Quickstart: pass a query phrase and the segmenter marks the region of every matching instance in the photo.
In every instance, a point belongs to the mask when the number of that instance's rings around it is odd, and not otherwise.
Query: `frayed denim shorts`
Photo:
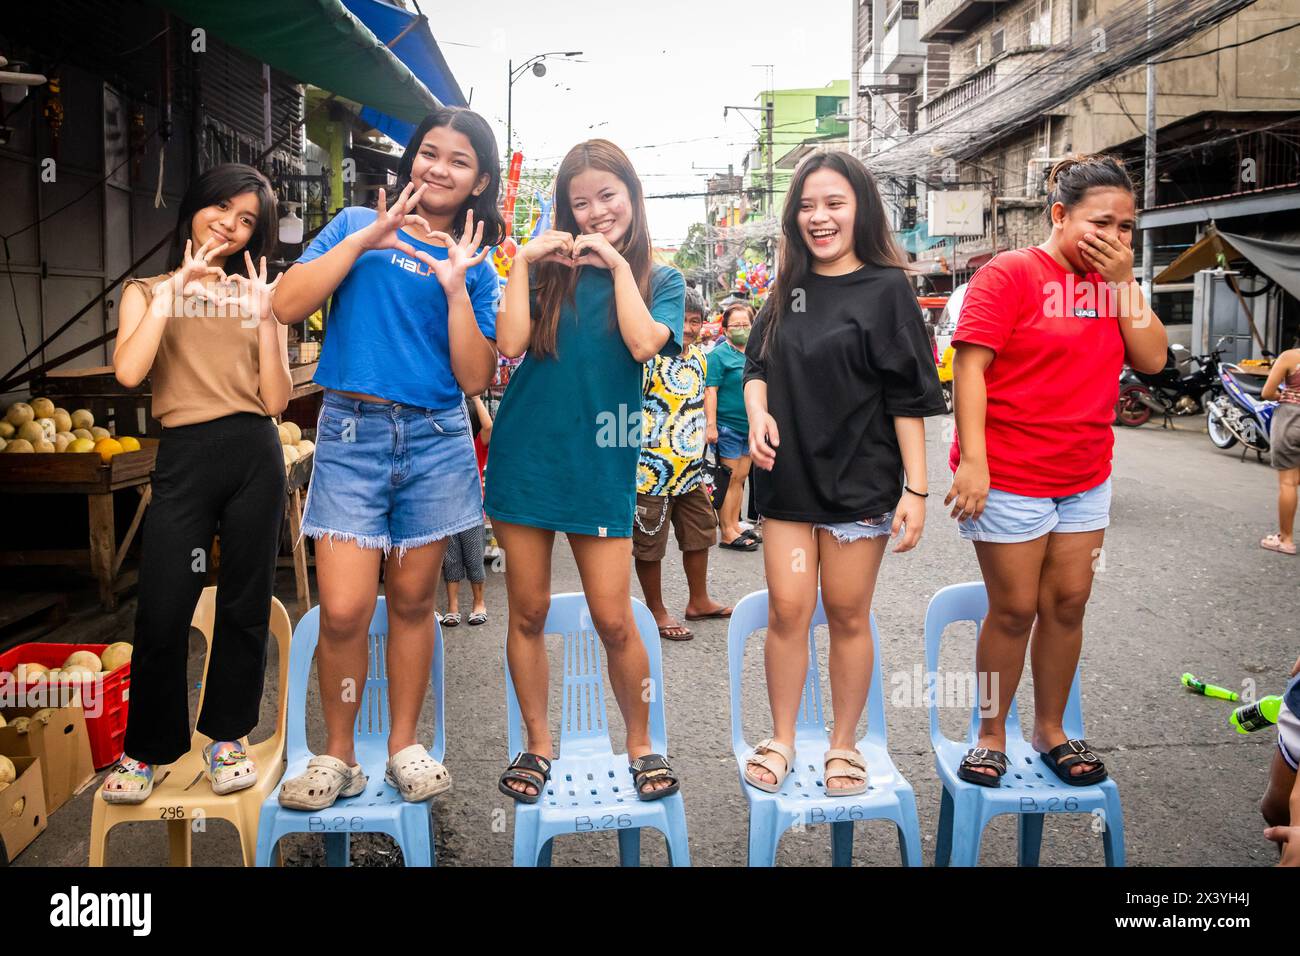
[[[303,521],[303,534],[310,538],[353,541],[360,547],[402,553],[482,524],[482,495],[468,416],[464,403],[451,409],[433,410],[406,405],[359,401],[327,390],[318,421],[314,465]]]
[[[983,513],[978,519],[963,519],[958,524],[959,535],[966,540],[1000,543],[1018,543],[1033,540],[1049,533],[1073,533],[1097,531],[1108,527],[1112,492],[1111,478],[1107,478],[1104,482],[1082,492],[1062,497],[1052,498],[1029,497],[990,488]]]
[[[894,512],[890,511],[878,517],[855,521],[826,524],[814,524],[814,530],[826,530],[841,544],[850,543],[855,541],[880,537],[889,535],[892,528]]]

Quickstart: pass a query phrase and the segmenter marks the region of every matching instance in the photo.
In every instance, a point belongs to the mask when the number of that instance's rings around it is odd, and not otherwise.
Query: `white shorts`
[[[1283,758],[1292,770],[1300,770],[1300,717],[1293,713],[1284,702],[1278,716],[1278,746]]]

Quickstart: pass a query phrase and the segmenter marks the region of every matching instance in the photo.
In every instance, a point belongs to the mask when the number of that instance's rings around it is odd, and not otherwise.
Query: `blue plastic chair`
[[[742,666],[746,642],[755,632],[768,626],[768,591],[750,593],[737,604],[729,622],[728,647],[732,744],[740,776],[741,789],[749,805],[748,865],[773,867],[781,835],[791,826],[831,823],[832,865],[851,865],[854,821],[886,818],[898,827],[901,861],[908,866],[921,866],[921,837],[913,788],[896,768],[888,751],[878,634],[874,613],[869,617],[874,649],[866,734],[856,743],[868,766],[869,789],[858,796],[827,796],[822,778],[829,736],[823,711],[821,685],[817,662],[815,628],[827,623],[819,588],[817,605],[809,629],[809,666],[796,724],[796,763],[777,794],[766,793],[745,782],[745,765],[752,748],[743,737],[741,694]]]
[[[399,844],[406,867],[436,865],[430,802],[407,802],[384,778],[388,758],[387,741],[389,725],[387,654],[388,623],[385,598],[380,595],[369,627],[369,666],[355,729],[356,756],[370,780],[366,790],[354,797],[341,799],[325,811],[298,811],[279,805],[280,785],[262,805],[255,865],[270,867],[275,846],[284,835],[299,832],[322,833],[325,837],[327,866],[348,866],[350,834],[369,832],[387,833]],[[307,696],[311,666],[319,638],[319,606],[312,607],[297,624],[290,647],[287,768],[283,781],[303,773],[312,754],[306,740]],[[429,755],[440,762],[445,752],[443,639],[440,626],[435,622],[435,641],[431,671],[435,711],[435,740]]]
[[[626,753],[614,754],[607,727],[601,645],[583,593],[553,594],[543,633],[564,635],[563,713],[558,757],[552,763],[551,777],[535,805],[515,801],[514,866],[550,866],[553,838],[561,834],[617,831],[621,866],[640,866],[640,828],[651,827],[665,834],[671,866],[690,866],[686,819],[681,792],[654,801],[642,801],[637,795]],[[642,602],[632,598],[635,622],[648,656],[652,693],[649,703],[649,730],[653,751],[668,756],[663,697],[663,675],[658,630],[652,614]],[[508,717],[508,744],[511,757],[525,749],[522,719],[507,658],[506,665],[506,698]]]
[[[1093,813],[1102,832],[1106,866],[1125,865],[1123,817],[1117,785],[1112,776],[1093,786],[1072,786],[1061,781],[1023,736],[1014,698],[1006,721],[1008,770],[999,787],[984,787],[961,780],[956,773],[964,754],[978,741],[979,701],[974,701],[968,740],[955,742],[940,733],[936,688],[940,647],[945,629],[953,623],[972,621],[980,631],[988,610],[987,592],[981,581],[943,587],[930,601],[925,620],[926,664],[926,693],[936,768],[943,786],[935,865],[976,866],[983,830],[993,816],[1010,813],[1018,814],[1019,862],[1021,866],[1038,866],[1044,817],[1048,813]],[[1063,728],[1069,738],[1084,738],[1079,672],[1076,667],[1063,720]]]

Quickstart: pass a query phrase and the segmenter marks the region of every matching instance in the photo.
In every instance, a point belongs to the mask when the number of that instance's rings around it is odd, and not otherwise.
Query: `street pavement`
[[[1179,685],[1182,671],[1236,689],[1253,680],[1258,694],[1279,693],[1299,652],[1300,562],[1262,550],[1257,540],[1274,528],[1276,477],[1268,466],[1213,448],[1195,419],[1170,432],[1156,425],[1117,431],[1112,520],[1086,620],[1081,671],[1088,742],[1102,755],[1122,794],[1129,865],[1269,865],[1277,860],[1256,807],[1276,744],[1273,730],[1240,737],[1228,724],[1231,704],[1190,694]],[[488,573],[489,624],[446,630],[447,757],[455,786],[433,803],[441,865],[509,865],[512,857],[512,808],[495,783],[507,760],[502,658],[506,615],[503,574]],[[942,586],[980,577],[972,546],[960,540],[941,503],[950,478],[946,463],[950,418],[929,421],[928,455],[931,491],[925,537],[913,553],[886,557],[873,605],[879,624],[890,749],[897,765],[916,790],[926,864],[932,863],[941,789],[933,767],[926,707],[909,693],[914,673],[923,667],[923,619],[928,599]],[[744,866],[747,814],[730,745],[725,621],[693,622],[694,641],[662,643],[670,755],[683,783],[693,865]],[[85,866],[93,786],[52,816],[47,830],[16,864]],[[1102,844],[1085,815],[1053,815],[1044,826],[1042,865],[1102,865]],[[710,566],[710,592],[726,604],[764,586],[761,555],[714,550]],[[131,823],[113,831],[110,861],[159,866],[166,860],[163,826]],[[557,838],[554,865],[615,865],[618,851],[613,833]],[[752,640],[745,667],[745,731],[751,743],[768,733],[760,640]],[[786,835],[777,856],[778,865],[823,865],[829,862],[829,829],[813,827]],[[885,822],[858,824],[854,864],[893,865],[899,861],[896,832]],[[234,829],[215,820],[193,840],[195,865],[238,865]],[[984,832],[982,864],[1015,865],[1015,820],[1001,816]],[[353,841],[353,864],[396,866],[399,856],[384,836]],[[553,592],[581,590],[571,552],[561,539],[555,553]],[[674,544],[664,565],[668,607],[680,613],[687,595]],[[323,862],[318,836],[286,840],[286,863]],[[970,668],[971,634],[957,632],[940,668]],[[665,864],[663,839],[649,831],[642,838],[644,864]],[[274,718],[274,663],[255,740],[265,736]],[[944,707],[941,726],[958,737],[968,721],[967,708]],[[1028,668],[1018,701],[1026,725],[1033,710]],[[319,742],[319,709],[313,677],[309,742]],[[198,681],[203,641],[192,633],[191,673]],[[620,716],[607,689],[612,735],[621,742]],[[292,578],[284,573],[277,591],[291,608]],[[553,679],[551,716],[558,737],[558,690]]]

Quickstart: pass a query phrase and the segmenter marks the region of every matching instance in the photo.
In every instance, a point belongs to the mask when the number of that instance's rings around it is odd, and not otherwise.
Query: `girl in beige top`
[[[206,579],[208,549],[219,532],[221,544],[215,623],[199,732],[212,739],[205,752],[213,791],[227,793],[254,785],[257,773],[241,742],[258,723],[265,665],[266,640],[285,489],[283,455],[273,418],[286,408],[291,388],[285,329],[271,312],[274,283],[267,283],[266,258],[273,250],[278,232],[275,199],[270,182],[253,167],[230,163],[206,171],[191,185],[181,204],[170,273],[128,282],[122,296],[114,359],[117,380],[129,388],[151,378],[154,414],[163,425],[145,523],[132,666],[132,692],[123,754],[100,793],[110,803],[141,803],[151,794],[155,766],[173,763],[188,751],[190,742],[186,664],[190,621]],[[247,275],[225,275],[227,265],[247,268]]]

